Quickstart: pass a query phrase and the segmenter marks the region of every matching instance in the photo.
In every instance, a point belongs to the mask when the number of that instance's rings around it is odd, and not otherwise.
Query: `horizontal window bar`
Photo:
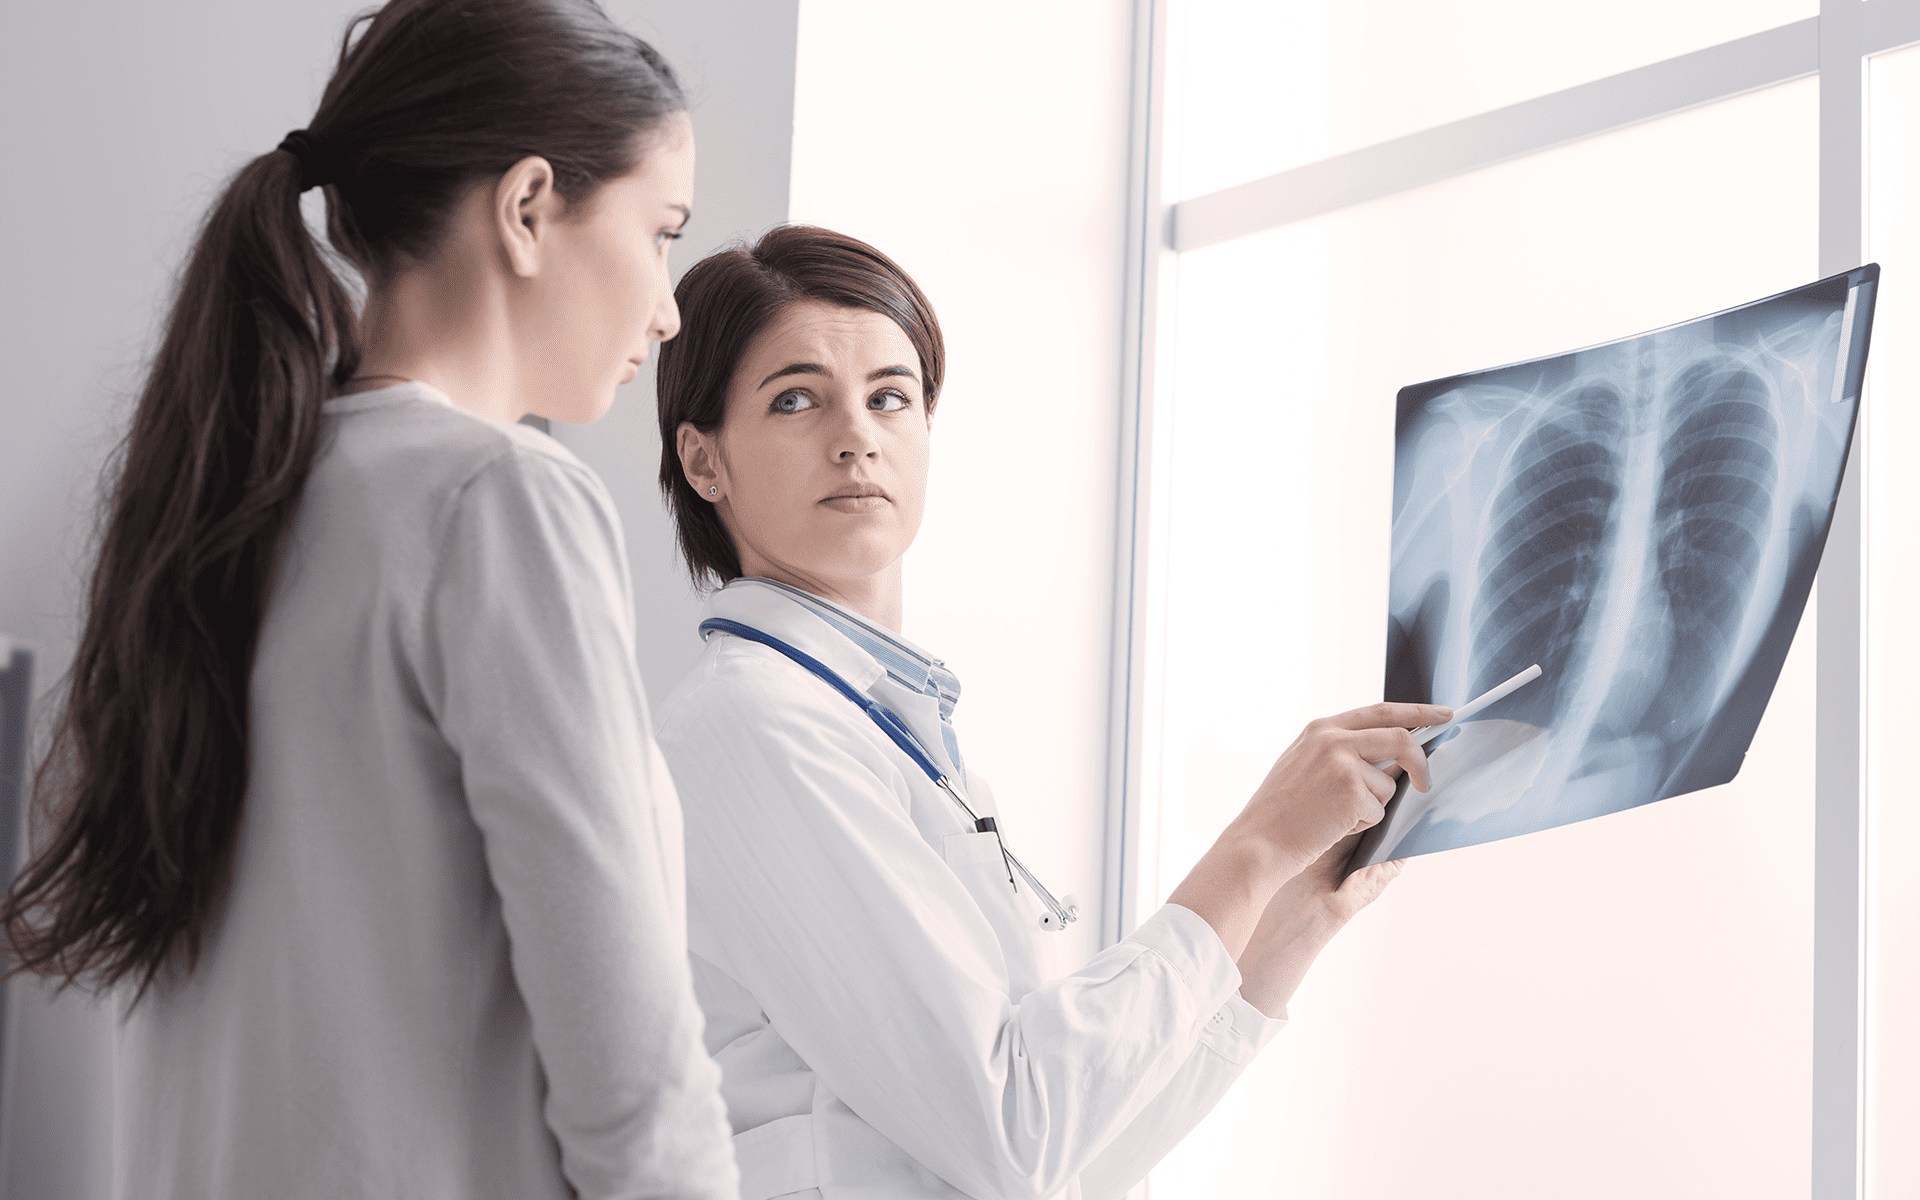
[[[1861,14],[1864,22],[1864,53],[1872,55],[1920,42],[1920,0],[1872,0],[1862,6]]]
[[[1541,150],[1817,73],[1819,18],[1807,19],[1357,150],[1173,205],[1168,225],[1173,249],[1188,251],[1383,197]],[[1889,38],[1920,17],[1920,3],[1877,0],[1862,7],[1879,10]]]

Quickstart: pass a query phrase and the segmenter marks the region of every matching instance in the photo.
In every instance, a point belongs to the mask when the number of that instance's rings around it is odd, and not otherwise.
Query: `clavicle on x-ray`
[[[1543,675],[1428,744],[1434,787],[1425,795],[1402,784],[1385,817],[1363,840],[1350,866],[1472,845],[1578,821],[1726,782],[1736,775],[1779,673],[1820,560],[1855,422],[1879,267],[1874,265],[1668,329],[1570,353],[1408,387],[1398,395],[1386,699],[1460,704],[1537,661]]]

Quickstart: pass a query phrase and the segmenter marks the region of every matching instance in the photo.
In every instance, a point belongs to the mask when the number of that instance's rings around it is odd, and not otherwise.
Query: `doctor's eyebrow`
[[[831,374],[824,367],[816,363],[804,362],[791,364],[776,371],[763,379],[759,387],[764,387],[776,379],[791,375],[806,374]]]
[[[775,380],[786,376],[802,374],[817,374],[831,377],[832,373],[820,364],[809,362],[791,364],[776,371],[763,379],[759,387],[763,387]],[[891,377],[904,377],[917,380],[917,373],[909,367],[896,364],[877,369],[869,374],[867,378],[869,382]]]

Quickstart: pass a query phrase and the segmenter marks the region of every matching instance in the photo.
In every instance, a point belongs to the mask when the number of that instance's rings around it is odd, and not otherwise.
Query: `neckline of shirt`
[[[458,409],[451,398],[430,385],[418,380],[409,380],[399,383],[338,396],[323,402],[322,411],[327,413],[350,412],[408,400],[423,400]]]

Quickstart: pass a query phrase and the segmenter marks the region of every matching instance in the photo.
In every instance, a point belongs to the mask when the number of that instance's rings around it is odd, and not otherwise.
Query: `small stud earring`
[[[708,493],[710,496],[717,495],[717,486],[709,486]]]

